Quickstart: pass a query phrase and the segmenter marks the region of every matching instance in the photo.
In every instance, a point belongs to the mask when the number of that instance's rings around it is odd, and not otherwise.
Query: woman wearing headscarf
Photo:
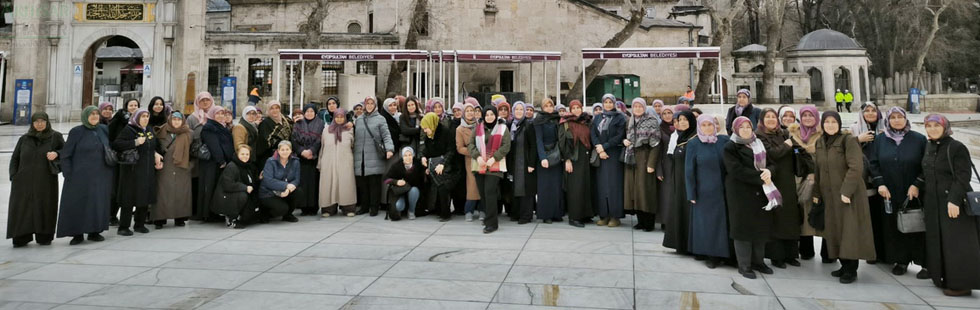
[[[782,198],[772,181],[772,173],[770,169],[773,163],[767,161],[767,151],[762,141],[757,138],[747,117],[739,116],[733,122],[733,137],[724,148],[725,180],[725,190],[726,204],[729,212],[730,236],[734,241],[739,273],[745,278],[756,279],[755,270],[765,274],[772,274],[773,270],[764,263],[765,247],[770,238],[773,221],[772,210],[778,208]]]
[[[56,232],[58,238],[72,235],[71,246],[84,242],[83,234],[87,234],[90,241],[103,241],[104,237],[99,234],[109,228],[109,208],[105,207],[110,203],[112,192],[113,168],[105,160],[107,150],[111,151],[111,142],[108,138],[107,128],[99,123],[98,109],[94,106],[87,106],[81,113],[82,124],[73,128],[70,132],[64,146],[58,153],[64,180],[61,196]],[[19,177],[16,173],[12,175],[15,179]]]
[[[725,197],[718,194],[725,192],[725,177],[726,173],[723,157],[725,145],[729,143],[729,136],[718,134],[720,127],[716,118],[708,114],[697,117],[697,139],[691,139],[686,148],[685,178],[687,194],[687,198],[691,204],[691,219],[690,250],[693,254],[706,257],[706,264],[708,268],[713,269],[719,265],[723,259],[730,258],[729,225]]]
[[[461,156],[454,156],[452,164],[465,172],[457,174],[450,196],[452,202],[453,212],[454,215],[464,215],[467,197],[467,187],[465,184],[469,169],[465,169],[465,163],[468,161],[465,155]],[[454,138],[454,142],[453,146],[456,147],[455,143],[457,135],[457,130],[464,121],[464,103],[458,102],[452,106],[452,115],[448,122],[448,127],[449,131]]]
[[[539,215],[542,210],[548,211],[551,207],[556,214],[562,214],[562,203],[566,206],[570,225],[581,228],[597,214],[592,206],[593,201],[592,168],[590,162],[592,145],[591,136],[591,122],[593,118],[584,112],[582,104],[577,100],[572,100],[569,104],[572,109],[570,114],[561,118],[557,128],[556,146],[560,152],[560,160],[563,164],[555,165],[549,158],[555,157],[547,144],[548,126],[556,113],[548,104],[543,104],[542,121],[548,120],[537,132],[543,137],[545,158],[548,162],[548,167],[539,171],[539,195],[543,195],[539,204]],[[552,167],[563,170],[563,179],[556,182],[548,169],[553,169]],[[564,189],[564,196],[559,198],[545,200],[550,190],[557,195],[561,195]]]
[[[126,101],[123,109],[118,110],[109,122],[107,129],[108,129],[108,138],[110,142],[115,141],[121,131],[122,132],[128,125],[129,121],[134,113],[141,107],[140,101],[134,98]],[[120,206],[117,200],[118,195],[114,192],[118,189],[118,177],[119,167],[113,167],[114,174],[112,190],[113,189],[110,217],[110,225],[114,226],[118,225],[117,215],[118,215]]]
[[[148,105],[148,110],[150,114],[150,119],[149,128],[156,128],[165,124],[170,116],[172,110],[164,101],[162,97],[156,96],[151,99]]]
[[[329,97],[326,102],[325,108],[318,111],[318,116],[323,122],[324,126],[332,125],[334,116],[336,111],[339,107],[339,99],[335,97]]]
[[[906,274],[909,263],[914,262],[920,266],[926,266],[925,233],[902,233],[897,226],[897,214],[906,203],[911,207],[921,207],[921,199],[916,205],[912,200],[918,200],[922,182],[916,178],[922,174],[922,163],[928,141],[924,135],[910,130],[911,126],[904,109],[897,107],[890,108],[883,122],[887,121],[886,130],[875,139],[869,158],[873,186],[881,197],[891,204],[889,209],[871,210],[872,224],[877,217],[880,226],[875,227],[875,247],[878,261],[894,265],[891,273],[897,275]],[[929,279],[928,269],[923,267],[916,278]]]
[[[318,195],[319,182],[320,174],[317,170],[318,158],[322,143],[321,139],[324,129],[324,124],[322,120],[316,117],[316,109],[315,105],[310,104],[305,106],[302,112],[303,116],[301,120],[295,123],[291,137],[292,144],[300,162],[300,179],[299,186],[302,190],[303,195],[295,197],[297,206],[301,211],[301,215],[311,216],[317,214],[319,202]]]
[[[398,123],[399,123],[400,135],[398,140],[402,146],[411,146],[414,150],[418,150],[421,132],[420,126],[423,115],[417,97],[411,96],[405,100],[405,103],[400,105],[401,117]]]
[[[214,104],[213,96],[207,91],[198,93],[195,97],[193,106],[194,110],[191,114],[187,116],[186,122],[192,133],[192,145],[190,154],[192,163],[191,174],[192,172],[192,208],[195,212],[199,209],[198,202],[204,199],[210,199],[210,197],[204,198],[200,196],[199,189],[201,188],[199,172],[200,163],[198,158],[200,147],[204,145],[201,136],[204,126],[208,120],[208,112]]]
[[[465,215],[465,219],[468,223],[473,220],[473,212],[481,212],[477,210],[480,200],[479,192],[474,175],[469,171],[472,171],[471,160],[469,160],[469,146],[473,141],[472,137],[474,133],[475,126],[480,124],[480,112],[479,105],[475,98],[469,97],[464,100],[464,112],[463,119],[460,125],[456,130],[455,143],[457,153],[463,157],[465,177],[466,201],[464,207]]]
[[[397,123],[400,118],[401,114],[399,108],[399,102],[397,98],[389,98],[384,101],[383,107],[385,112],[390,116],[393,117],[397,126]]]
[[[797,123],[796,110],[789,106],[783,105],[778,110],[778,117],[781,128],[786,129],[792,124]]]
[[[731,133],[732,131],[732,123],[736,117],[743,116],[748,117],[753,128],[758,122],[760,110],[753,107],[750,101],[751,97],[751,92],[747,89],[740,89],[737,93],[737,100],[736,105],[732,106],[728,111],[726,119],[726,132]]]
[[[99,105],[98,111],[100,115],[100,119],[99,123],[103,125],[109,125],[111,120],[113,116],[114,108],[112,103],[108,102],[104,102]]]
[[[222,168],[235,157],[233,139],[230,131],[226,126],[229,116],[224,113],[224,108],[220,106],[211,106],[207,119],[201,134],[202,143],[207,147],[210,153],[210,159],[199,159],[198,164],[199,178],[198,187],[199,197],[195,217],[204,221],[221,219],[215,216],[211,209],[215,188]]]
[[[673,122],[675,130],[670,135],[664,160],[665,170],[671,171],[664,174],[662,193],[669,196],[670,200],[666,200],[662,219],[665,229],[663,246],[674,249],[681,254],[687,254],[691,252],[690,242],[691,212],[691,204],[687,197],[686,180],[686,165],[687,147],[689,142],[698,139],[696,119],[691,111],[687,110],[678,113]]]
[[[168,219],[174,219],[175,226],[183,226],[186,219],[192,215],[191,201],[192,197],[186,193],[191,193],[191,166],[190,157],[191,131],[184,121],[183,116],[180,112],[172,112],[168,121],[155,132],[161,149],[165,152],[162,159],[163,166],[157,175],[157,201],[151,210],[151,218],[156,229],[161,229]]]
[[[921,199],[924,203],[926,230],[927,266],[934,285],[943,289],[943,293],[948,296],[970,296],[973,289],[980,289],[980,216],[968,214],[964,208],[969,208],[966,193],[972,191],[970,169],[972,162],[968,148],[961,142],[951,137],[952,133],[951,125],[946,117],[938,114],[930,114],[924,120],[928,142],[922,164],[922,173],[920,180],[924,186]]]
[[[533,220],[535,195],[537,191],[537,179],[535,173],[535,167],[539,164],[537,153],[535,133],[531,120],[527,119],[526,112],[528,105],[521,101],[516,101],[512,108],[512,119],[509,126],[512,140],[511,151],[507,154],[508,161],[513,168],[507,172],[507,178],[512,180],[512,200],[511,209],[508,213],[512,221],[518,221],[518,223],[528,223]],[[551,217],[552,220],[561,220],[561,214],[556,217]]]
[[[237,124],[232,127],[232,133],[234,148],[236,150],[243,145],[249,146],[249,160],[250,168],[252,173],[256,173],[261,170],[261,164],[255,161],[251,153],[257,148],[258,140],[258,131],[257,126],[259,122],[260,115],[256,107],[252,106],[246,106],[242,113],[242,117]]]
[[[7,238],[11,239],[14,247],[24,247],[32,240],[41,245],[49,245],[54,237],[57,218],[58,202],[58,178],[60,161],[58,153],[65,144],[62,134],[52,129],[47,113],[37,112],[31,116],[32,123],[27,133],[19,138],[10,159],[9,170],[10,182],[10,198],[8,204]]]
[[[886,131],[887,127],[887,121],[883,120],[882,114],[878,107],[872,102],[867,102],[861,105],[862,113],[858,119],[849,129],[850,133],[857,138],[859,144],[863,152],[863,156],[864,168],[862,176],[867,190],[866,195],[869,202],[872,218],[872,224],[877,252],[876,255],[878,259],[888,261],[889,259],[884,252],[884,247],[881,247],[884,237],[884,227],[889,224],[883,223],[884,205],[884,198],[877,192],[876,187],[872,182],[872,177],[870,159],[873,155],[872,153],[877,143],[876,136]]]
[[[839,114],[833,111],[826,111],[821,117],[821,126],[823,133],[816,144],[816,151],[814,156],[816,171],[814,181],[814,203],[823,202],[825,210],[825,226],[821,236],[827,241],[828,258],[840,260],[842,267],[831,275],[840,278],[840,282],[845,284],[854,282],[857,276],[858,260],[876,260],[870,214],[863,175],[864,167],[863,153],[855,137],[841,129],[841,122]]]
[[[624,209],[628,212],[635,213],[639,222],[633,228],[640,229],[648,232],[654,230],[659,199],[655,174],[660,156],[660,117],[652,113],[647,113],[646,101],[638,96],[631,103],[631,114],[627,123],[627,132],[623,143],[625,147],[624,198]]]
[[[348,216],[354,216],[357,199],[354,172],[353,144],[354,140],[353,130],[347,126],[346,112],[342,109],[336,109],[332,118],[334,122],[323,130],[321,138],[322,144],[319,154],[317,167],[319,171],[319,205],[322,217],[327,217],[338,214],[338,207],[342,213]]]
[[[486,209],[483,233],[488,234],[498,230],[497,211],[500,181],[507,170],[506,156],[510,149],[511,143],[510,132],[504,122],[498,118],[494,107],[489,106],[484,109],[480,124],[476,125],[472,142],[469,148],[470,156],[474,162],[471,165],[479,191]]]
[[[626,133],[626,120],[624,115],[615,108],[615,97],[607,93],[603,98],[603,111],[601,120],[593,124],[590,139],[598,156],[599,164],[594,178],[597,183],[596,190],[596,195],[593,199],[600,218],[597,224],[603,226],[615,227],[620,225],[620,219],[625,216],[623,206],[623,163],[619,160],[623,152],[623,146],[622,142]]]
[[[245,145],[238,145],[235,158],[222,170],[221,176],[216,187],[213,204],[214,212],[224,215],[227,221],[236,229],[242,229],[252,222],[255,210],[258,204],[256,192],[259,180],[256,173],[252,172],[250,166],[251,147]]]
[[[297,208],[298,197],[303,195],[303,189],[299,188],[300,176],[300,163],[294,152],[290,141],[284,140],[279,142],[275,154],[267,160],[262,175],[259,196],[261,207],[260,222],[267,222],[270,218],[279,217],[285,222],[297,222],[298,220],[292,213]]]
[[[603,109],[603,104],[601,103],[594,103],[592,106],[592,111],[591,116],[592,114],[593,118],[600,117],[602,117],[601,116]]]
[[[384,177],[384,183],[389,191],[385,193],[389,207],[393,207],[394,211],[388,210],[388,218],[393,221],[398,221],[401,217],[401,212],[405,212],[407,207],[407,212],[409,219],[415,219],[416,206],[420,197],[421,189],[425,180],[425,173],[426,169],[415,155],[415,150],[407,146],[401,149],[400,162],[390,167]]]
[[[363,102],[359,102],[352,107],[351,111],[348,112],[348,119],[350,119],[354,121],[364,115],[364,104]]]
[[[454,178],[447,178],[463,167],[453,165],[454,159],[458,156],[454,146],[455,132],[450,132],[447,124],[441,122],[439,116],[433,112],[426,113],[421,121],[422,135],[420,155],[422,164],[429,178],[430,183],[428,187],[428,212],[433,213],[438,213],[442,222],[449,221],[451,217],[450,206],[450,193],[454,184]],[[409,219],[414,219],[415,215],[409,212]]]
[[[134,164],[119,164],[119,186],[117,192],[117,200],[121,208],[121,214],[118,235],[131,236],[133,232],[148,233],[148,229],[144,226],[149,205],[157,203],[157,181],[156,170],[162,169],[163,163],[161,154],[166,152],[149,126],[149,112],[145,109],[141,109],[133,114],[127,128],[121,131],[112,144],[114,150],[121,152],[135,149],[139,157]],[[133,230],[128,229],[135,215]]]
[[[656,112],[660,119],[659,131],[660,143],[657,165],[655,170],[657,191],[659,195],[657,206],[658,206],[657,213],[660,216],[655,219],[656,223],[661,223],[662,230],[666,225],[666,218],[670,218],[670,205],[673,204],[672,194],[671,181],[667,180],[673,173],[671,158],[667,158],[667,151],[670,144],[671,137],[675,130],[674,125],[674,120],[675,116],[672,108],[661,104],[661,108]]]
[[[773,224],[771,229],[770,242],[766,245],[765,254],[771,261],[772,265],[778,268],[786,268],[787,264],[794,266],[801,266],[796,259],[799,255],[799,248],[800,228],[802,215],[799,207],[796,186],[793,145],[787,130],[782,129],[777,111],[770,108],[764,108],[761,113],[761,120],[755,131],[756,137],[763,144],[772,183],[781,195],[781,206],[770,211],[773,219]]]
[[[499,187],[500,189],[500,193],[498,201],[498,216],[502,212],[506,212],[511,221],[516,221],[519,217],[518,212],[513,209],[513,182],[505,172],[505,176],[501,179]],[[505,100],[494,103],[499,120],[509,127],[511,120],[511,105]],[[510,167],[514,167],[514,163],[512,161]],[[514,152],[508,153],[508,159],[510,156],[509,155]],[[511,136],[513,142],[513,132]]]
[[[375,99],[368,96],[365,100],[365,112],[364,116],[356,119],[354,137],[354,173],[357,186],[358,202],[361,208],[357,213],[361,214],[370,212],[370,216],[377,216],[381,194],[382,175],[385,171],[386,160],[393,157],[394,145],[384,117],[379,112]]]
[[[819,122],[820,114],[815,106],[807,105],[800,108],[799,123],[790,124],[787,129],[793,141],[797,167],[797,192],[803,218],[799,248],[801,260],[809,260],[815,256],[814,247],[814,236],[817,235],[817,230],[809,224],[809,214],[813,206],[812,196],[814,191],[815,165],[813,157],[816,150],[817,140],[822,134],[822,129]],[[826,264],[834,262],[828,258],[825,239],[821,246],[820,255]]]
[[[289,141],[291,137],[293,124],[291,119],[282,114],[282,107],[280,102],[276,100],[271,100],[268,105],[268,110],[266,116],[257,127],[259,136],[256,149],[253,155],[258,163],[264,163],[273,155],[280,141]]]

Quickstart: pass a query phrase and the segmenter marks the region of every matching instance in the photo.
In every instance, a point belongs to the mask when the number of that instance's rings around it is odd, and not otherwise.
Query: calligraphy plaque
[[[76,15],[75,19],[79,21],[120,22],[153,22],[152,10],[154,8],[144,3],[76,3],[79,13],[85,12],[83,16]]]

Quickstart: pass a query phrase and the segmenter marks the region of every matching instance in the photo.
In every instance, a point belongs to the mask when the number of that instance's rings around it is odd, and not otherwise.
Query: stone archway
[[[810,78],[810,99],[814,102],[822,101],[825,100],[823,90],[823,79],[821,69],[815,68],[810,68],[807,72]]]
[[[106,84],[118,85],[120,92],[131,91],[135,88],[142,89],[143,81],[142,73],[143,55],[138,51],[134,53],[129,49],[139,49],[138,44],[128,37],[116,35],[102,38],[92,43],[85,51],[82,62],[82,71],[81,108],[98,103],[95,99],[95,93],[99,84],[112,80],[116,82]],[[101,51],[111,51],[122,52],[122,54],[110,55],[100,55]],[[100,62],[104,73],[101,77],[96,75]],[[131,53],[129,58],[124,58],[126,53]]]
[[[94,28],[84,27],[76,27],[75,31],[76,37],[82,37],[82,39],[72,43],[72,53],[73,65],[81,67],[82,74],[75,76],[70,96],[80,100],[80,108],[97,103],[93,102],[96,73],[95,67],[96,63],[95,53],[99,47],[114,37],[121,37],[133,43],[143,58],[139,60],[147,64],[152,62],[153,54],[153,44],[145,40],[146,35],[140,35],[140,29],[134,30],[122,27],[102,28],[92,31]],[[146,93],[147,79],[144,75],[138,83],[143,85],[143,91]]]

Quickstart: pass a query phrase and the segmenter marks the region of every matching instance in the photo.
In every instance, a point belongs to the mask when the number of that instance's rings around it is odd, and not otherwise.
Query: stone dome
[[[828,29],[821,29],[809,33],[803,36],[799,41],[796,50],[846,50],[865,49],[860,45],[854,39],[842,33]]]

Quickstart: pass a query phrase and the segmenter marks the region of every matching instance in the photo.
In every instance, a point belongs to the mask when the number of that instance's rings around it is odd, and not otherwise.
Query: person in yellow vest
[[[850,91],[845,89],[843,97],[847,111],[850,113],[851,112],[851,108],[853,101],[853,94],[849,92]]]
[[[835,94],[836,108],[836,109],[838,113],[842,112],[843,108],[844,96],[840,89],[837,89]]]

